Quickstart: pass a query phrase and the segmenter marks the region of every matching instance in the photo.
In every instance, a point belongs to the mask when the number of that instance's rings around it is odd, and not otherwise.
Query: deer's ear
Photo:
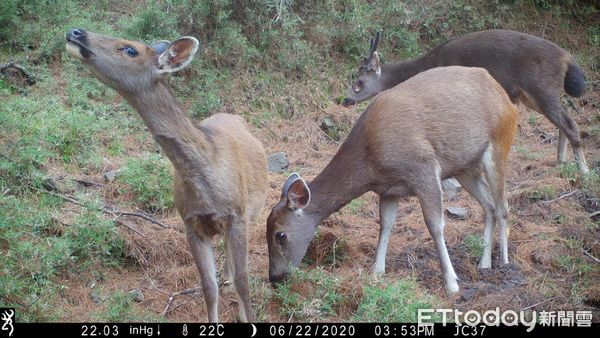
[[[166,40],[160,40],[153,42],[149,45],[154,51],[156,55],[161,55],[167,49],[170,44],[170,41]]]
[[[292,174],[288,179],[284,185],[282,193],[282,197],[286,199],[286,203],[287,207],[293,210],[302,209],[308,205],[310,201],[310,191],[305,181],[296,174]]]
[[[182,37],[170,43],[158,58],[158,63],[159,73],[171,73],[180,70],[189,64],[193,59],[200,45],[199,41],[193,37]]]
[[[381,75],[381,68],[379,56],[377,51],[376,51],[372,53],[371,59],[369,65],[369,69],[375,71],[377,75]]]

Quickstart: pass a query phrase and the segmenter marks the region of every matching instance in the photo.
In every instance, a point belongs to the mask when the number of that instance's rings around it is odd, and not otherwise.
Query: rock
[[[102,300],[98,293],[94,290],[92,291],[90,291],[89,294],[90,299],[95,303],[98,304],[102,302]]]
[[[340,139],[337,127],[333,121],[330,117],[324,117],[320,126],[320,127],[328,136],[334,140],[338,141]]]
[[[451,179],[447,179],[442,182],[442,186],[445,193],[449,201],[457,200],[458,198],[458,194],[461,189],[461,184],[454,178],[449,178]]]
[[[469,218],[471,214],[469,209],[465,208],[457,207],[447,207],[446,210],[447,215],[451,218],[462,220],[465,220]]]
[[[130,290],[129,295],[133,301],[137,302],[141,302],[144,301],[144,296],[141,290],[136,288],[137,289],[134,289]]]
[[[106,182],[112,182],[120,175],[121,171],[121,169],[117,169],[117,170],[107,172],[103,174],[103,176]]]
[[[461,292],[460,299],[463,301],[468,301],[472,299],[473,299],[476,294],[477,293],[475,289],[465,289]]]
[[[287,169],[290,163],[287,157],[287,154],[283,152],[278,152],[268,156],[267,161],[267,167],[269,172],[272,173],[280,173],[284,171]]]
[[[57,180],[56,180],[52,178],[45,178],[42,182],[42,186],[45,190],[53,192],[60,192],[60,190],[58,186]]]

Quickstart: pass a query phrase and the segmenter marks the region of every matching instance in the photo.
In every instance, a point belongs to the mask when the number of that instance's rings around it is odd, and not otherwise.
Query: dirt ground
[[[600,257],[599,229],[588,225],[593,223],[589,215],[597,206],[579,191],[562,198],[558,198],[577,189],[576,184],[561,176],[561,171],[555,165],[557,129],[539,114],[521,107],[519,131],[511,156],[508,180],[508,196],[510,208],[510,236],[509,251],[511,264],[498,269],[497,234],[493,255],[493,270],[485,271],[477,269],[478,259],[469,254],[463,240],[469,235],[481,236],[483,231],[483,214],[477,202],[462,190],[456,201],[444,201],[446,206],[467,207],[472,215],[466,221],[447,218],[446,239],[451,258],[460,280],[461,295],[455,299],[445,298],[436,252],[415,197],[401,201],[399,216],[391,237],[386,265],[388,278],[401,278],[414,275],[421,287],[443,300],[445,306],[466,310],[474,309],[485,310],[498,306],[503,309],[570,310],[592,310],[596,320],[599,314],[600,287],[596,284],[580,289],[574,289],[581,276],[579,270],[558,263],[561,257],[569,255],[594,266],[590,280],[597,280],[600,276],[597,263],[591,257]],[[145,234],[145,238],[121,226],[120,231],[126,240],[128,255],[139,264],[111,272],[100,283],[104,291],[140,289],[145,299],[135,305],[160,315],[163,311],[170,293],[198,286],[199,276],[186,244],[182,223],[176,213],[162,216],[161,221],[172,227],[167,230],[136,219],[127,219]],[[310,181],[322,170],[335,153],[340,143],[329,138],[319,127],[323,116],[331,117],[345,136],[362,111],[360,107],[349,109],[339,106],[316,110],[295,120],[275,120],[252,131],[264,144],[268,154],[280,151],[286,152],[291,162],[289,171],[297,171]],[[346,244],[347,259],[336,267],[328,266],[327,270],[350,278],[365,275],[373,262],[378,233],[378,207],[376,194],[368,193],[361,197],[361,202],[351,209],[345,208],[333,215],[320,226],[319,242],[313,245],[309,253],[313,257],[323,256],[338,239]],[[287,173],[269,175],[269,190],[265,207],[258,223],[251,226],[249,242],[249,267],[255,307],[261,307],[266,321],[287,321],[276,305],[262,298],[261,289],[268,288],[268,253],[265,238],[266,217],[278,198]],[[75,280],[69,277],[63,281],[70,288],[64,297],[65,321],[85,320],[98,305],[90,296],[94,281],[93,276],[81,276]],[[164,319],[175,322],[205,321],[207,317],[202,292],[176,297]],[[592,87],[583,98],[575,101],[579,111],[570,110],[584,131],[592,124],[600,106],[598,88]],[[223,321],[235,321],[237,314],[237,305],[234,296],[220,293],[220,316]],[[598,169],[600,140],[584,136],[586,153],[590,166]],[[216,238],[215,243],[220,270],[224,259],[222,247]],[[587,254],[571,245],[572,241],[582,242]],[[361,284],[348,287],[348,292],[360,292]],[[343,313],[333,320],[347,320]],[[569,161],[574,160],[569,148]]]

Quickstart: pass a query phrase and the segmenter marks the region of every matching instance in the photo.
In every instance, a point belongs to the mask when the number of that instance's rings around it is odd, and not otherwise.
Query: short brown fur
[[[415,59],[397,63],[381,65],[374,47],[359,69],[359,78],[348,91],[347,97],[344,101],[345,105],[363,101],[373,97],[380,92],[393,87],[400,83],[425,70],[437,67],[456,65],[485,68],[504,88],[513,102],[520,102],[546,116],[559,130],[559,137],[557,158],[559,163],[565,163],[567,138],[572,146],[578,166],[584,175],[589,172],[581,144],[578,126],[561,105],[560,95],[564,92],[575,97],[583,95],[586,87],[584,75],[571,54],[552,42],[535,36],[508,30],[488,30],[468,34],[446,42],[438,46],[423,56]]]
[[[267,241],[269,245],[269,271],[271,281],[276,282],[285,278],[289,272],[289,265],[298,265],[315,233],[318,223],[354,199],[368,191],[375,191],[380,197],[380,236],[373,272],[384,273],[388,239],[395,220],[399,199],[415,194],[419,199],[426,224],[434,240],[439,255],[447,293],[452,294],[458,291],[457,279],[444,244],[441,180],[454,175],[478,201],[486,213],[485,248],[480,267],[491,267],[491,250],[494,224],[498,223],[500,228],[501,262],[508,263],[507,239],[507,208],[504,193],[504,185],[506,164],[517,126],[517,111],[504,90],[485,69],[452,66],[436,68],[421,73],[401,84],[376,96],[356,123],[349,135],[326,168],[308,186],[296,175],[292,175],[284,185],[280,202],[272,209],[267,222]],[[487,177],[490,192],[485,186],[482,173]],[[310,201],[301,202],[309,195]]]
[[[210,322],[218,322],[218,287],[211,240],[214,235],[223,235],[226,248],[225,280],[232,282],[240,299],[240,316],[242,321],[255,321],[251,306],[247,272],[247,227],[255,222],[263,206],[267,188],[266,157],[262,145],[250,132],[247,124],[241,117],[227,114],[216,114],[194,125],[168,88],[164,73],[178,70],[191,61],[197,49],[198,42],[193,38],[185,37],[172,42],[164,53],[140,43],[104,36],[79,29],[70,31],[67,35],[67,48],[72,55],[82,60],[100,80],[117,91],[136,109],[152,134],[174,166],[174,192],[175,204],[186,226],[188,242],[200,274]],[[135,48],[137,55],[127,55],[127,47]],[[162,65],[158,54],[166,56]]]

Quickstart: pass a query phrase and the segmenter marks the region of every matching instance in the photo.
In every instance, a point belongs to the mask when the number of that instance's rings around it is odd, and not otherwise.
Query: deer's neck
[[[360,196],[370,190],[370,179],[371,175],[370,170],[363,161],[359,160],[363,157],[363,149],[356,142],[360,142],[360,136],[356,133],[352,133],[340,148],[334,157],[324,170],[308,185],[311,192],[311,200],[304,212],[309,215],[314,219],[314,224],[318,224],[327,217],[340,209],[354,199]]]
[[[384,84],[385,90],[391,88],[403,82],[417,74],[423,71],[435,67],[428,56],[418,58],[398,63],[388,64],[382,65],[382,83]]]
[[[163,82],[159,80],[153,88],[131,95],[123,95],[127,100],[138,112],[148,128],[176,169],[186,171],[192,167],[202,168],[208,163],[212,148],[209,140],[201,128],[196,128],[169,89]]]

